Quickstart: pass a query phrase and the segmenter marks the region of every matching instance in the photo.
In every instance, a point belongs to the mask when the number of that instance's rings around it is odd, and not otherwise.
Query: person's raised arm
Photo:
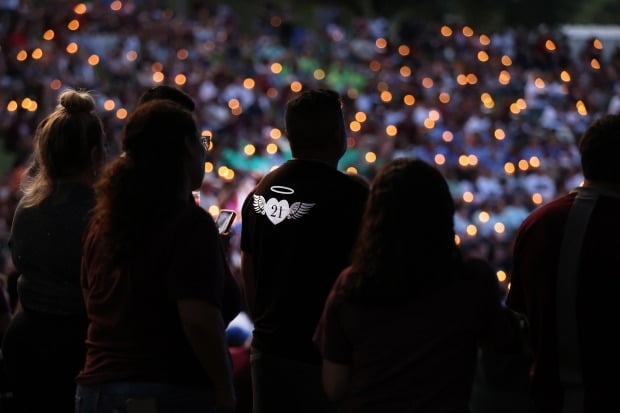
[[[203,366],[214,385],[216,407],[225,412],[234,412],[236,402],[232,376],[232,370],[226,344],[224,323],[220,311],[206,301],[194,299],[179,299],[177,303],[179,315],[185,334],[195,354]]]

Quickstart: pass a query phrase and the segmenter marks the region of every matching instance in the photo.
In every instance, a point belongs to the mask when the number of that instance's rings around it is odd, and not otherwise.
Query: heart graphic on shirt
[[[265,205],[265,213],[270,221],[275,225],[279,224],[281,222],[286,219],[289,213],[289,203],[285,200],[278,201],[278,200],[274,198],[270,198]]]

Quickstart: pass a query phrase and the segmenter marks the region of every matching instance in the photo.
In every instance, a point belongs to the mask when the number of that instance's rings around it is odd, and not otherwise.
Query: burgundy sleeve
[[[344,298],[339,292],[343,276],[341,274],[331,291],[324,307],[323,313],[314,336],[314,341],[323,358],[332,362],[342,364],[350,364],[352,361],[352,347],[351,342],[346,335],[343,322],[343,310],[345,305]]]
[[[175,299],[202,299],[221,310],[222,302],[226,272],[224,267],[226,263],[222,256],[219,236],[213,218],[199,207],[193,206],[178,221],[173,241],[171,263],[168,276],[171,296]]]

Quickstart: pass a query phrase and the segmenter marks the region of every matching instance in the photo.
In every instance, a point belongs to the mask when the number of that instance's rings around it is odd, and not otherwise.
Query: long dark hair
[[[186,179],[186,160],[189,155],[187,141],[197,137],[197,127],[191,113],[174,102],[162,100],[155,100],[139,106],[128,119],[123,132],[122,145],[124,153],[107,167],[95,188],[96,196],[96,205],[94,211],[93,222],[97,227],[100,241],[99,245],[111,265],[119,264],[139,247],[141,243],[157,230],[183,203],[179,193]]]
[[[357,299],[388,302],[398,298],[413,298],[449,282],[458,274],[462,264],[461,256],[455,241],[453,226],[454,204],[445,180],[439,171],[421,160],[403,158],[392,161],[384,166],[373,181],[363,220],[362,228],[354,250],[352,259],[350,291]]]

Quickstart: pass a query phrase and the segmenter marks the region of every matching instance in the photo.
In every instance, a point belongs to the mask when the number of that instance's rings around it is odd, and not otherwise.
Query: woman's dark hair
[[[454,204],[446,182],[440,172],[421,160],[403,158],[392,161],[384,166],[373,181],[360,232],[352,258],[350,292],[356,297],[364,301],[394,302],[399,300],[408,300],[450,282],[460,272],[462,261],[455,239],[453,227]]]
[[[121,142],[124,153],[107,167],[95,188],[96,196],[96,205],[94,211],[94,223],[98,228],[102,248],[111,263],[116,265],[135,251],[143,240],[148,238],[156,228],[161,228],[160,222],[173,214],[182,202],[179,194],[186,178],[186,160],[189,155],[187,143],[189,139],[196,139],[197,133],[196,124],[191,113],[176,103],[166,100],[153,100],[138,107],[130,116],[124,128]]]
[[[35,150],[32,165],[22,184],[23,197],[21,202],[23,206],[30,207],[38,204],[51,194],[59,180],[76,178],[93,167],[91,153],[93,149],[103,152],[103,130],[100,118],[94,113],[95,101],[89,93],[72,90],[67,90],[58,97],[58,104],[54,112],[41,121],[35,132]]]

